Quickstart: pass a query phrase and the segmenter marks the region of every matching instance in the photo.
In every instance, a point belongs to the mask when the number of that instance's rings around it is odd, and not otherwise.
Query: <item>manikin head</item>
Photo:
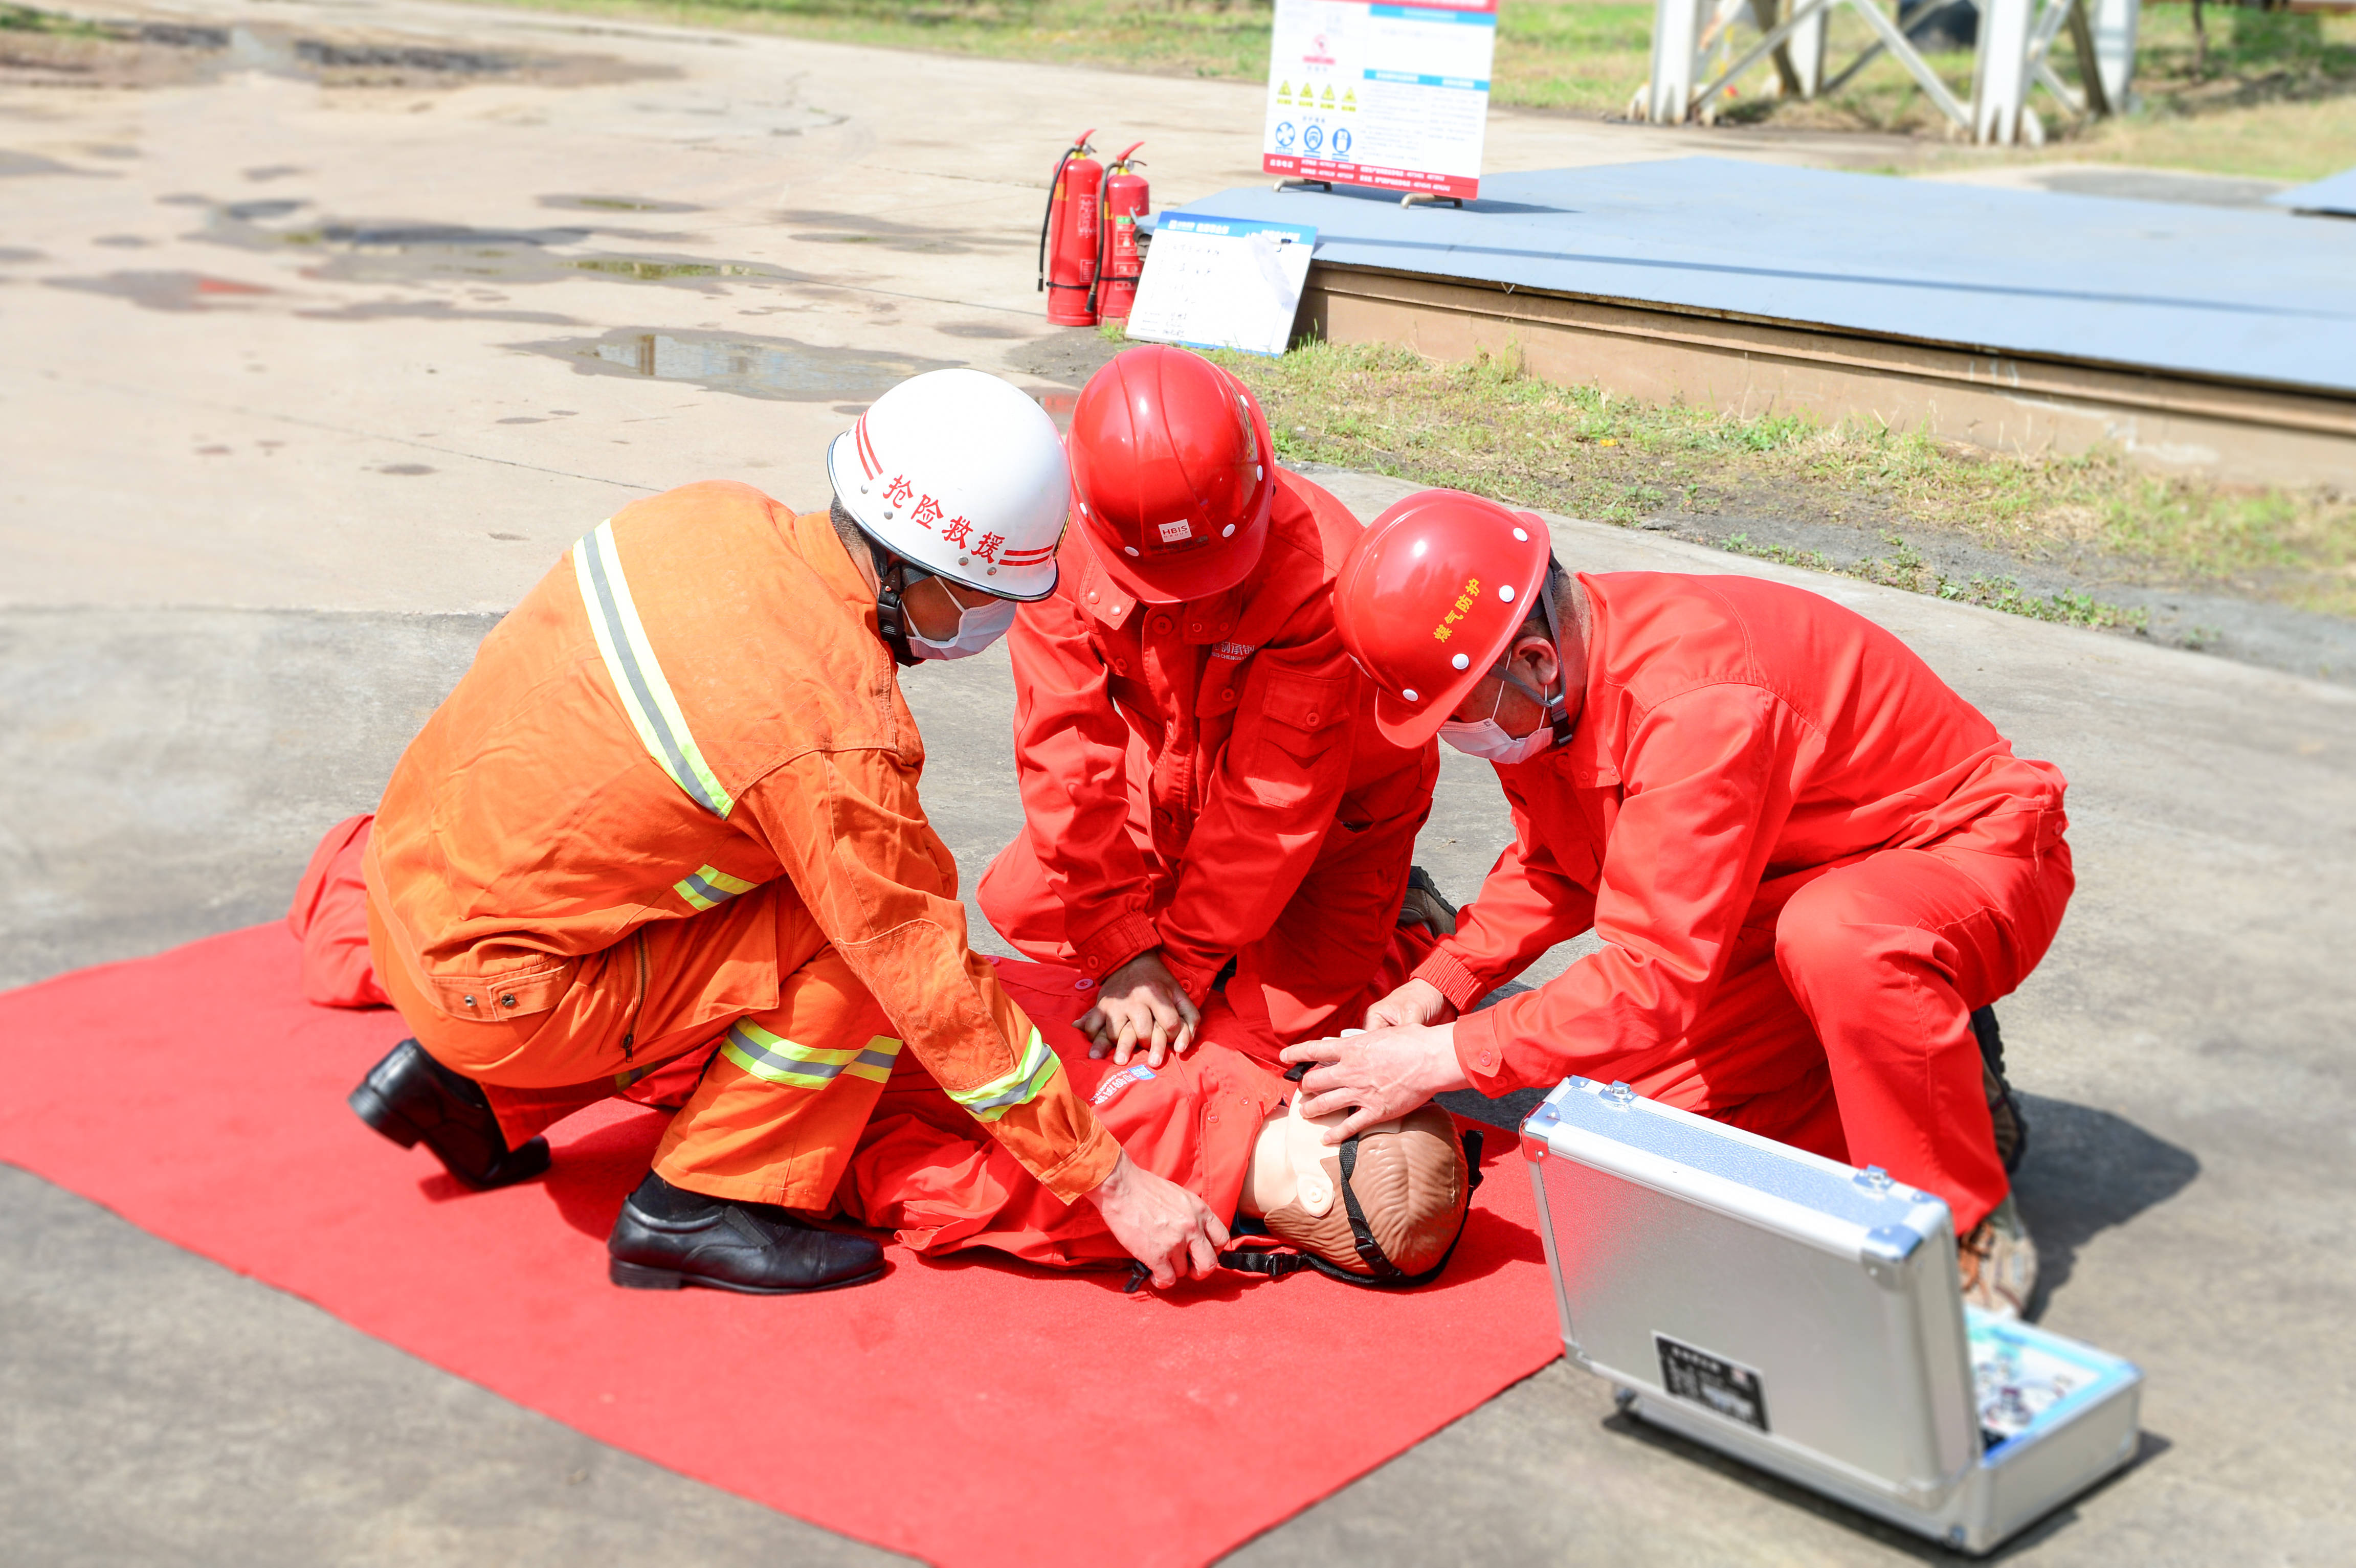
[[[1349,1187],[1380,1252],[1404,1275],[1420,1275],[1443,1260],[1462,1227],[1470,1198],[1467,1161],[1450,1116],[1428,1104],[1404,1117],[1368,1128],[1359,1136]],[[1261,1126],[1243,1189],[1241,1209],[1262,1221],[1272,1235],[1348,1273],[1372,1278],[1376,1272],[1358,1253],[1342,1186],[1341,1149],[1323,1143],[1324,1133],[1347,1119],[1343,1111],[1312,1119],[1301,1115],[1303,1096],[1295,1094],[1285,1110],[1269,1116]]]

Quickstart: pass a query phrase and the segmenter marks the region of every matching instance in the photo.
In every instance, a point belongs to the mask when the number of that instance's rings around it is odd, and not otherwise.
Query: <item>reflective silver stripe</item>
[[[777,1035],[747,1019],[730,1027],[722,1045],[722,1054],[741,1069],[769,1083],[816,1090],[826,1088],[843,1073],[876,1083],[887,1082],[903,1042],[890,1037],[875,1036],[862,1048],[819,1048],[804,1046]]]
[[[871,1040],[868,1047],[861,1051],[855,1061],[846,1066],[845,1071],[855,1076],[880,1083],[888,1082],[903,1042],[897,1039],[878,1036]]]
[[[745,1020],[730,1027],[723,1045],[723,1055],[746,1072],[769,1082],[807,1088],[824,1089],[861,1054],[856,1050],[830,1050],[801,1046]]]
[[[673,885],[674,890],[693,908],[700,912],[755,889],[757,884],[733,876],[707,864]]]
[[[976,1119],[986,1122],[999,1119],[1007,1110],[1033,1099],[1055,1074],[1060,1063],[1034,1027],[1020,1061],[1012,1070],[989,1082],[962,1091],[946,1091]]]
[[[624,707],[647,750],[680,787],[699,804],[725,819],[735,803],[708,765],[688,727],[639,618],[620,564],[608,520],[576,542],[573,552],[578,582],[597,644]]]

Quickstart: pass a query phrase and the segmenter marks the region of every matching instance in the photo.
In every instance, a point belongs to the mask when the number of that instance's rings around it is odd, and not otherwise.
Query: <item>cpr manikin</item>
[[[1406,1277],[1424,1274],[1445,1259],[1462,1227],[1468,1199],[1469,1167],[1449,1115],[1430,1105],[1366,1129],[1349,1142],[1352,1155],[1347,1199],[1342,1190],[1344,1148],[1327,1144],[1325,1135],[1346,1120],[1346,1112],[1311,1118],[1301,1114],[1305,1096],[1296,1093],[1283,1110],[1262,1122],[1238,1204],[1240,1213],[1261,1221],[1271,1235],[1355,1275],[1388,1277],[1381,1263]],[[1365,1256],[1353,1227],[1349,1198],[1355,1204],[1380,1258]]]
[[[1000,981],[1035,1023],[1076,1093],[1141,1168],[1187,1189],[1243,1233],[1216,1257],[1223,1267],[1279,1277],[1312,1266],[1367,1285],[1419,1285],[1446,1259],[1469,1211],[1470,1167],[1447,1115],[1430,1106],[1367,1130],[1346,1146],[1323,1142],[1340,1118],[1301,1119],[1297,1088],[1264,1064],[1269,1044],[1220,992],[1211,995],[1196,1045],[1158,1067],[1097,1057],[1072,1022],[1073,970],[1001,963]],[[965,1116],[926,1075],[904,1066],[894,1070],[836,1195],[843,1218],[895,1234],[902,1244],[926,1255],[985,1247],[1050,1267],[1098,1268],[1128,1262],[1090,1206],[1064,1202]],[[1351,1220],[1354,1204],[1365,1232],[1363,1242]]]

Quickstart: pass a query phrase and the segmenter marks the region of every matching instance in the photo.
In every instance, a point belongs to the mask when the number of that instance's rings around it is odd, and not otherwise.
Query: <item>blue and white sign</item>
[[[1269,356],[1280,356],[1288,348],[1317,233],[1314,227],[1182,213],[1162,215],[1156,222],[1127,333],[1130,337],[1200,347],[1231,348]]]
[[[1368,0],[1276,0],[1263,160],[1265,171],[1297,177],[1466,197],[1478,194],[1497,19],[1495,0],[1423,0],[1419,4],[1382,4]]]

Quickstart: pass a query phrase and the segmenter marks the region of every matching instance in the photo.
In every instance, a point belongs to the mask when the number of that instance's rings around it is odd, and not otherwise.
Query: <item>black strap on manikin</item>
[[[1350,1284],[1370,1288],[1410,1288],[1432,1282],[1445,1269],[1462,1238],[1471,1208],[1471,1195],[1483,1181],[1479,1163],[1484,1141],[1479,1130],[1467,1129],[1461,1135],[1467,1168],[1467,1188],[1464,1212],[1446,1252],[1430,1268],[1411,1275],[1403,1271],[1385,1254],[1372,1232],[1351,1184],[1360,1139],[1353,1135],[1340,1147],[1341,1193],[1352,1231],[1355,1248],[1372,1276],[1344,1269],[1314,1253],[1259,1247],[1236,1248],[1219,1253],[1217,1262],[1224,1267],[1279,1279],[1309,1267]]]

